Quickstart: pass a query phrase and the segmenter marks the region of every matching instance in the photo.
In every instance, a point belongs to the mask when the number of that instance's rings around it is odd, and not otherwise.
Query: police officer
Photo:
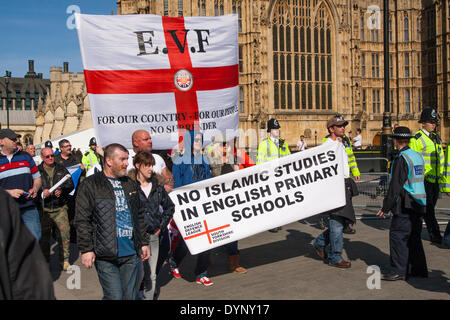
[[[280,138],[280,128],[281,128],[277,119],[272,118],[268,121],[267,128],[267,132],[269,133],[269,137],[266,138],[261,141],[258,147],[257,154],[257,159],[256,164],[258,164],[272,160],[277,159],[290,154],[289,148],[285,140]],[[271,232],[277,232],[283,228],[280,227],[269,230]]]
[[[97,145],[95,137],[91,137],[89,144],[90,150],[86,151],[82,158],[81,163],[85,166],[86,170],[87,171],[100,161],[100,157],[96,151]]]
[[[424,160],[421,154],[408,147],[409,141],[412,136],[409,128],[400,126],[395,129],[392,136],[395,144],[399,152],[393,162],[391,168],[391,178],[387,194],[383,202],[383,208],[376,214],[384,218],[390,210],[394,214],[391,223],[389,236],[390,244],[390,259],[391,271],[383,275],[382,279],[391,281],[400,280],[404,280],[408,277],[420,277],[427,278],[428,274],[425,255],[421,240],[422,218],[427,202],[424,183],[425,177]]]
[[[350,172],[357,182],[360,180],[360,172],[358,168],[356,158],[353,152],[351,141],[345,134],[342,138],[342,142],[344,145],[348,157],[348,161]],[[346,219],[344,228],[343,233],[350,234],[355,234],[356,230],[349,225],[351,225]],[[318,223],[319,229],[326,229],[325,216],[320,214]],[[345,120],[342,115],[336,114],[334,117],[338,123],[342,124],[347,127],[348,121]],[[330,135],[327,135],[322,142],[323,143],[329,139]]]
[[[422,125],[422,129],[417,132],[410,141],[409,147],[415,151],[421,153],[425,161],[425,188],[427,196],[426,214],[424,218],[430,237],[431,242],[440,244],[442,239],[437,221],[435,215],[435,206],[437,202],[439,193],[439,184],[440,180],[443,176],[444,168],[444,156],[441,139],[435,131],[438,123],[438,116],[436,110],[430,107],[426,107],[422,112],[419,121]]]

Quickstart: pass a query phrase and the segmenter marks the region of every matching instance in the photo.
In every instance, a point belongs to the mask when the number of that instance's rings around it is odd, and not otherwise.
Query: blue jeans
[[[330,245],[330,250],[328,256],[329,264],[334,264],[339,262],[343,260],[342,256],[343,248],[343,231],[345,220],[345,218],[339,216],[331,215],[327,218],[328,222],[328,229],[326,230],[315,239],[312,241],[313,246],[321,250],[325,250],[326,246]]]
[[[95,260],[95,265],[98,275],[100,283],[102,287],[104,296],[103,300],[136,300],[136,289],[138,273],[138,267],[142,260],[136,255],[130,255],[132,256],[120,257],[113,261],[109,261],[98,259]]]
[[[26,207],[28,208],[21,209],[21,216],[24,223],[33,236],[39,241],[41,237],[41,225],[39,215],[39,213],[36,207]]]

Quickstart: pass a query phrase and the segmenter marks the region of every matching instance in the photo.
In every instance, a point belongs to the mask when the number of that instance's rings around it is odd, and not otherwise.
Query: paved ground
[[[182,299],[207,300],[230,300],[253,299],[276,300],[321,299],[369,300],[374,299],[440,299],[450,300],[450,249],[443,249],[431,244],[428,240],[428,235],[424,226],[422,237],[428,265],[429,279],[411,279],[407,281],[386,282],[381,281],[381,289],[367,289],[368,278],[374,273],[367,273],[368,266],[376,265],[380,267],[382,272],[387,270],[389,263],[389,249],[388,238],[389,220],[369,219],[365,218],[376,213],[376,209],[359,209],[358,214],[364,218],[356,224],[357,234],[344,236],[345,257],[351,261],[353,268],[345,270],[330,267],[322,262],[315,254],[308,243],[322,231],[315,227],[315,218],[286,225],[281,232],[275,233],[265,232],[239,241],[241,264],[248,269],[248,273],[243,275],[227,273],[228,263],[226,253],[220,248],[213,250],[209,274],[215,285],[207,287],[196,284],[193,273],[196,257],[187,256],[181,267],[182,280],[169,277],[167,265],[163,267],[159,281],[161,286],[160,299],[167,300]],[[54,262],[51,267],[54,283],[56,298],[64,300],[97,300],[103,297],[95,269],[85,270],[77,253],[72,258],[75,265],[80,266],[81,277],[80,288],[68,289],[68,282],[73,284],[74,274],[59,271]],[[448,197],[439,202],[437,207],[450,208]],[[439,210],[439,216],[444,217],[450,214],[448,210]],[[441,232],[445,229],[445,224],[441,224]],[[74,244],[72,251],[77,252]]]

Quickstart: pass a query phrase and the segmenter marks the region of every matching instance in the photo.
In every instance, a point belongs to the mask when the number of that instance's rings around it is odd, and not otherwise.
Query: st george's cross
[[[238,62],[238,36],[236,15],[228,15],[216,17],[163,17],[155,15],[130,15],[110,16],[75,14],[87,89],[94,128],[99,142],[103,146],[115,142],[132,149],[131,136],[135,130],[144,129],[151,133],[154,149],[171,149],[178,143],[178,136],[188,130],[201,130],[207,141],[219,131],[231,138],[238,136],[238,87],[239,83]]]

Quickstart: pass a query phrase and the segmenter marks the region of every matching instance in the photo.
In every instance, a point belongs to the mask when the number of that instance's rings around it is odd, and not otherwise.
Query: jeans
[[[100,283],[102,287],[104,296],[103,300],[136,300],[136,291],[138,271],[139,264],[141,263],[141,259],[136,255],[130,255],[132,256],[120,257],[113,261],[109,261],[98,259],[95,260],[95,265],[98,275]]]
[[[24,223],[35,238],[39,241],[41,237],[41,225],[39,215],[39,213],[36,207],[26,207],[28,208],[21,209],[21,213],[22,219]]]
[[[237,255],[239,254],[238,245],[238,241],[233,241],[235,242],[231,242],[225,245],[226,250],[228,255],[230,256]]]
[[[164,262],[167,258],[170,245],[168,231],[167,229],[158,236],[152,235],[150,237],[150,242],[149,246],[151,254],[150,258],[146,261],[143,262],[144,276],[144,300],[153,300],[155,292],[156,286],[157,277],[162,266]]]
[[[342,256],[343,248],[343,231],[345,220],[345,218],[339,216],[331,215],[328,218],[328,229],[326,230],[315,239],[312,241],[313,246],[321,250],[325,250],[326,245],[330,245],[330,250],[328,256],[329,264],[334,264],[339,262],[343,260]]]

